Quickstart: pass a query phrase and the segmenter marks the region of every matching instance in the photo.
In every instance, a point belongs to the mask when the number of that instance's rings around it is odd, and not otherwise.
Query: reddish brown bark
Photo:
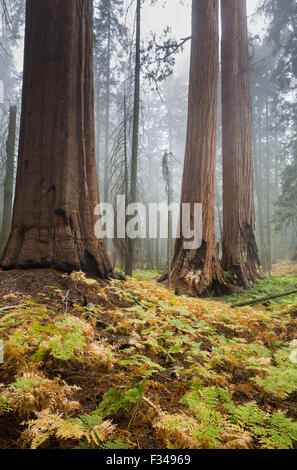
[[[218,258],[215,237],[214,210],[215,202],[215,176],[218,109],[219,36],[218,20],[218,0],[194,0],[192,4],[192,42],[189,95],[188,124],[181,203],[203,203],[203,215],[202,246],[197,250],[184,250],[183,237],[177,241],[172,266],[172,285],[180,291],[196,295],[205,295],[224,291],[227,285]]]
[[[297,261],[297,249],[296,249],[294,254],[292,258],[292,261]]]
[[[24,69],[23,100],[16,192],[11,234],[1,263],[4,268],[52,266],[64,270],[82,269],[95,275],[106,276],[113,271],[102,241],[96,239],[94,232],[95,221],[94,210],[99,201],[95,155],[94,120],[93,60],[92,51],[93,43],[92,0],[27,0]]]
[[[234,284],[247,288],[251,286],[259,272],[259,264],[258,251],[254,237],[255,221],[253,183],[252,140],[252,114],[250,90],[250,78],[247,23],[246,0],[222,0],[221,6],[222,14],[222,111],[223,133],[223,202],[224,206],[223,227],[223,267],[227,271]]]

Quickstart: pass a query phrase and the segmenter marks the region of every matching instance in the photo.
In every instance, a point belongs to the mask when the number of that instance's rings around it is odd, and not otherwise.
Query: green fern
[[[63,360],[67,360],[76,358],[80,358],[75,354],[78,352],[82,353],[84,349],[85,345],[85,339],[83,335],[78,332],[69,332],[63,335],[55,336],[47,342],[43,344],[43,348],[51,350],[52,355],[57,358]]]
[[[46,381],[37,380],[33,380],[28,378],[23,378],[11,384],[13,387],[24,392],[29,390],[33,390],[41,384],[44,383],[46,383]]]
[[[138,382],[134,380],[129,388],[126,391],[122,392],[116,389],[112,389],[107,392],[104,396],[102,401],[98,409],[93,413],[99,416],[103,419],[109,416],[115,415],[121,408],[126,411],[129,410],[130,406],[136,404],[139,400],[144,394],[145,389],[146,381]]]
[[[231,421],[232,421],[244,428],[247,428],[255,432],[255,434],[261,434],[261,428],[264,424],[266,416],[266,414],[260,410],[257,406],[253,404],[248,403],[237,407],[228,408],[231,413]]]
[[[4,414],[8,413],[13,410],[13,406],[6,398],[0,397],[0,416],[4,415]]]
[[[113,441],[109,441],[103,444],[102,447],[103,449],[114,450],[128,449],[129,447],[128,445],[119,439],[117,439]]]
[[[280,413],[275,413],[269,418],[268,423],[269,426],[267,430],[266,435],[263,440],[268,447],[272,446],[273,448],[284,449],[293,449],[293,442],[297,440],[297,423],[294,423],[291,419],[286,417]]]
[[[269,371],[269,375],[264,379],[258,378],[256,380],[257,384],[267,392],[273,394],[277,398],[283,399],[292,393],[297,391],[297,366],[293,364],[289,364],[286,366],[284,365],[280,367],[270,367]]]
[[[270,416],[253,403],[247,403],[243,405],[236,406],[233,402],[228,392],[223,388],[216,386],[204,388],[199,380],[194,382],[191,390],[181,399],[181,403],[186,404],[195,417],[197,424],[195,433],[195,437],[198,441],[207,442],[210,447],[215,447],[220,440],[222,431],[221,426],[228,422],[232,425],[239,426],[243,431],[248,433],[256,439],[260,440],[267,448],[288,449],[293,447],[293,442],[297,440],[297,423],[294,423],[291,419],[280,413],[275,413]]]
[[[106,393],[105,394],[101,403],[98,409],[95,413],[102,417],[103,419],[108,416],[115,415],[122,407],[123,402],[123,398],[122,394],[119,390],[115,389],[111,389]]]

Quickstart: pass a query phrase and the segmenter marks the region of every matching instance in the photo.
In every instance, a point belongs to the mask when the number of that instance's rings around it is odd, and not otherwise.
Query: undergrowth
[[[125,282],[113,281],[103,287],[78,272],[71,275],[79,290],[81,285],[86,286],[93,302],[75,303],[64,290],[50,285],[34,298],[15,293],[3,297],[0,307],[15,306],[10,310],[0,310],[0,336],[4,342],[5,362],[0,368],[0,447],[31,448],[168,448],[285,449],[297,446],[297,342],[296,297],[250,307],[230,309],[230,302],[263,297],[272,293],[290,290],[297,284],[297,274],[261,279],[252,291],[240,293],[219,302],[177,296],[156,283],[152,272],[147,275],[141,273]]]
[[[284,276],[279,276],[281,275],[273,276],[265,275],[264,279],[261,279],[257,281],[254,287],[251,291],[242,291],[234,294],[226,298],[227,302],[236,303],[265,298],[275,295],[293,291],[293,290],[297,290],[297,273]],[[293,304],[297,305],[297,293],[288,296],[276,299],[272,299],[266,302],[266,307],[277,309],[277,307],[290,306]]]

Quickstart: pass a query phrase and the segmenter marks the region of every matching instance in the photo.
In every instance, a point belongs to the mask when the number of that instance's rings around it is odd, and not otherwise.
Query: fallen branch
[[[5,311],[17,308],[17,307],[21,307],[18,305],[14,306],[7,307],[1,308],[0,307],[0,311]]]
[[[292,291],[281,294],[279,294],[258,299],[246,302],[240,303],[238,303],[231,305],[231,308],[248,306],[253,305],[258,303],[262,303],[267,301],[279,298],[288,296],[296,293],[297,295],[297,290],[292,290]]]

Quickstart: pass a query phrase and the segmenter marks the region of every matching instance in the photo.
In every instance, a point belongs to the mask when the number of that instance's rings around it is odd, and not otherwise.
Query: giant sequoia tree
[[[221,4],[222,16],[222,108],[223,130],[223,202],[224,206],[223,227],[223,266],[232,278],[234,283],[244,287],[250,287],[257,276],[259,265],[258,252],[254,236],[255,224],[254,198],[253,187],[252,136],[252,114],[250,90],[250,79],[248,41],[246,0],[222,0]]]
[[[92,0],[27,0],[23,97],[16,191],[11,234],[1,263],[4,268],[53,266],[65,270],[81,269],[103,277],[111,273],[112,269],[102,241],[97,240],[94,233],[94,210],[99,201],[95,157],[94,121],[93,58],[92,52],[93,42]]]
[[[216,148],[218,109],[219,38],[218,17],[218,0],[192,0],[192,40],[189,97],[187,138],[181,199],[181,203],[203,203],[203,215],[202,246],[196,250],[185,250],[183,238],[178,239],[175,248],[175,253],[172,265],[172,282],[175,287],[179,287],[181,291],[200,295],[220,291],[226,287],[226,283],[216,250],[214,219]]]

